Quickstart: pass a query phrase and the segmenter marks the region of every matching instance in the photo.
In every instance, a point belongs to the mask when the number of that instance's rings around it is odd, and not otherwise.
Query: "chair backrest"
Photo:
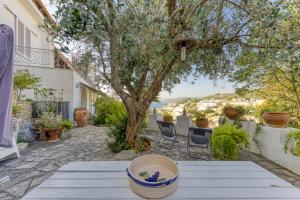
[[[163,136],[170,137],[174,137],[176,136],[175,127],[173,123],[166,122],[162,121],[157,121],[158,126],[160,131]]]
[[[196,128],[189,128],[189,135],[191,142],[195,143],[196,144],[205,144],[209,143],[212,132],[212,129]]]

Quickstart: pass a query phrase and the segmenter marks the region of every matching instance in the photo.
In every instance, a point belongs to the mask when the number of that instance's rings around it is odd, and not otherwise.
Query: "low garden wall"
[[[191,118],[187,116],[177,116],[176,119],[175,128],[178,135],[180,135],[187,136],[189,127],[193,127],[194,125],[192,122]],[[157,120],[162,120],[163,118],[162,114],[150,114],[148,115],[147,128],[145,129],[152,131],[158,131]]]
[[[270,160],[300,175],[300,157],[295,156],[290,152],[285,153],[284,146],[286,139],[287,134],[291,131],[296,130],[295,128],[276,128],[260,125],[260,132],[256,132],[257,126],[256,122],[252,121],[242,121],[241,124],[243,129],[249,133],[249,138],[250,146],[248,150],[253,153],[260,154]],[[176,130],[179,135],[187,136],[188,132],[188,128],[194,126],[191,120],[188,116],[177,116],[175,126]],[[162,119],[162,116],[159,114],[150,114],[148,117],[148,125],[147,129],[153,131],[158,131],[158,129],[156,121]],[[257,144],[253,138],[257,139],[258,143]],[[234,122],[229,120],[229,124]]]
[[[257,126],[256,122],[252,121],[241,121],[242,128],[249,133],[249,138],[250,144],[249,151],[258,154],[260,154],[266,158],[300,175],[300,157],[295,156],[290,152],[285,153],[284,149],[284,145],[286,140],[286,137],[290,131],[297,130],[294,128],[276,128],[260,125],[261,129],[257,134],[256,130]],[[254,141],[255,136],[257,138],[258,144]]]

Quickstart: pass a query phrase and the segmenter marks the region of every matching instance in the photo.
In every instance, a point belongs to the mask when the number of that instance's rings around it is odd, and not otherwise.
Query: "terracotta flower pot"
[[[74,117],[78,128],[79,127],[85,127],[88,123],[89,118],[89,114],[87,110],[84,108],[77,108],[76,110],[75,108],[74,115],[75,115]]]
[[[48,137],[47,137],[45,132],[41,131],[39,131],[38,136],[38,140],[40,141],[44,141],[48,140]]]
[[[205,119],[197,120],[196,118],[195,122],[197,126],[197,127],[202,128],[208,128],[209,123],[208,120],[209,119]]]
[[[271,127],[282,128],[287,127],[288,124],[290,120],[290,117],[288,113],[286,112],[267,112],[262,115],[264,116],[262,116],[266,124]]]
[[[163,120],[164,122],[173,123],[173,117],[171,116],[163,116]]]
[[[58,128],[42,128],[41,131],[43,131],[45,134],[47,138],[48,143],[49,142],[53,142],[59,140],[60,140],[59,136],[62,132],[64,128],[62,127]]]
[[[232,120],[236,120],[240,115],[240,113],[234,108],[227,108],[224,112],[225,116],[228,118]]]

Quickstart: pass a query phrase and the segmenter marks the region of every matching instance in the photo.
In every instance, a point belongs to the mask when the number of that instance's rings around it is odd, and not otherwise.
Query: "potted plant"
[[[59,140],[59,136],[62,132],[64,128],[63,124],[63,120],[61,116],[59,115],[56,116],[54,113],[50,112],[43,112],[41,116],[36,122],[36,127],[39,132],[45,133],[45,135],[47,138],[48,142],[51,142]]]
[[[282,128],[287,127],[290,120],[290,116],[289,113],[285,112],[264,112],[262,116],[264,121],[268,126],[278,128]]]
[[[173,123],[173,115],[172,117],[171,113],[167,112],[164,112],[163,115],[163,120],[164,122]]]
[[[292,131],[288,133],[285,143],[284,147],[286,154],[290,146],[291,151],[295,156],[299,156],[300,158],[300,130],[295,130],[297,131]]]
[[[244,110],[243,106],[236,106],[230,105],[226,105],[223,110],[224,113],[226,117],[232,120],[235,120],[241,118],[245,113],[245,108]]]
[[[193,113],[193,117],[195,120],[195,124],[196,122],[197,127],[202,128],[207,128],[209,123],[207,117],[205,113],[200,111],[197,111]]]
[[[88,124],[89,114],[86,108],[76,108],[74,112],[74,118],[76,122],[78,128],[79,127],[84,127]]]
[[[64,129],[60,135],[59,136],[60,139],[66,139],[70,137],[71,135],[71,130],[73,127],[73,122],[69,120],[65,119],[64,121],[63,119],[62,126]]]

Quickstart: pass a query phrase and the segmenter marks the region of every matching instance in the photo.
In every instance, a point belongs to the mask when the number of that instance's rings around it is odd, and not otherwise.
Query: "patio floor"
[[[39,142],[29,147],[21,153],[21,158],[4,162],[0,162],[0,175],[9,175],[10,180],[4,184],[0,184],[0,200],[12,200],[19,199],[54,173],[60,167],[71,161],[80,160],[86,161],[95,160],[117,160],[116,154],[113,153],[107,148],[106,135],[107,128],[99,127],[89,126],[84,128],[76,128],[72,130],[72,137],[66,140],[52,143],[44,142]],[[242,160],[249,160],[254,162],[267,169],[276,175],[289,182],[299,188],[300,188],[300,176],[299,176],[284,168],[260,156],[247,152],[242,152],[241,155]],[[180,142],[175,144],[175,149],[171,150],[161,149],[155,144],[148,153],[157,153],[162,154],[177,160],[196,160],[188,158],[186,151],[185,138],[180,136],[179,141]],[[152,134],[147,135],[153,138]]]

